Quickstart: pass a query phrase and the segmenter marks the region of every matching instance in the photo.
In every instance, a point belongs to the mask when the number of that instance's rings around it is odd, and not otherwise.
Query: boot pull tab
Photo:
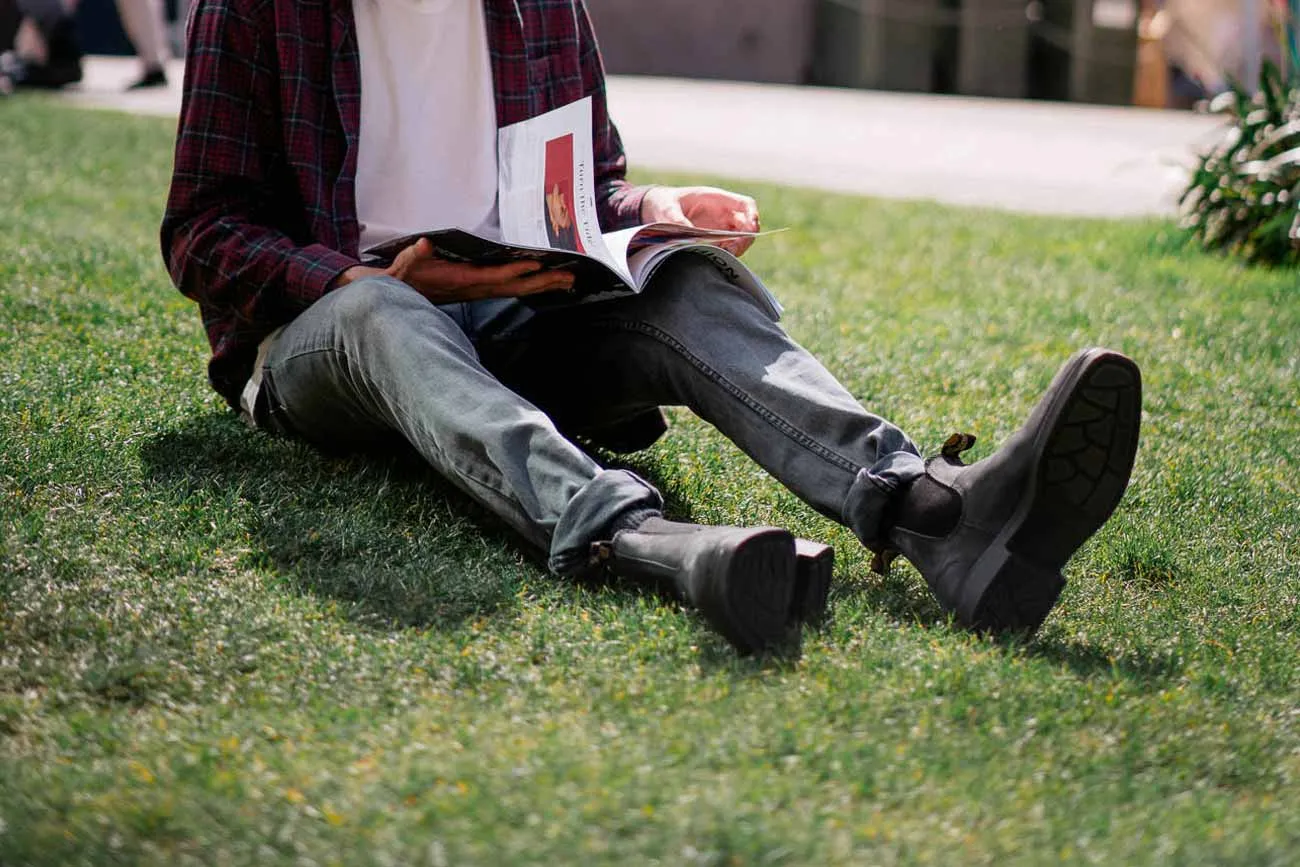
[[[589,551],[589,559],[588,563],[589,567],[595,568],[605,566],[613,557],[613,543],[608,541],[598,541],[591,544]]]
[[[883,548],[879,550],[873,550],[873,558],[870,567],[872,572],[882,577],[889,577],[893,561],[899,556],[898,552],[888,549]]]
[[[968,433],[953,433],[944,444],[941,451],[941,457],[953,462],[960,462],[960,456],[974,447],[977,441],[976,436]]]

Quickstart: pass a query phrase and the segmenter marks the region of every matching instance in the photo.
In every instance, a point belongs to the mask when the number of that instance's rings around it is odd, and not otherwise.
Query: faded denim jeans
[[[847,526],[867,544],[879,543],[883,516],[894,493],[924,472],[917,449],[899,429],[864,409],[816,359],[789,338],[746,293],[729,284],[705,259],[681,255],[664,265],[641,296],[539,312],[511,299],[435,306],[400,281],[386,277],[366,279],[329,293],[287,326],[268,349],[257,415],[261,427],[307,440],[329,450],[365,450],[398,433],[447,479],[550,554],[549,567],[563,575],[584,566],[590,544],[659,511],[663,502],[654,487],[630,472],[605,470],[568,438],[664,406],[685,406],[708,421],[814,509]]]

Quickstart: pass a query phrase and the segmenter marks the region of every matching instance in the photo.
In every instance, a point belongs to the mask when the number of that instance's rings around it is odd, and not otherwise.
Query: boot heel
[[[964,596],[974,604],[960,606],[959,616],[971,628],[981,632],[1017,633],[1029,636],[1036,632],[1056,603],[1066,583],[1059,571],[1044,568],[1023,556],[1002,547],[999,551],[988,550],[972,572]]]
[[[787,638],[787,624],[797,579],[797,561],[793,536],[786,531],[773,529],[752,534],[736,548],[722,577],[726,607],[724,616],[713,624],[743,652],[758,652],[781,645]],[[709,620],[712,613],[709,607],[701,606],[701,610]]]
[[[825,619],[829,592],[833,574],[835,552],[830,546],[796,537],[796,582],[791,601],[789,619],[791,623],[821,624]]]
[[[788,531],[778,528],[708,527],[670,522],[654,516],[635,529],[619,531],[609,543],[592,546],[593,561],[608,564],[615,575],[673,589],[677,596],[699,611],[707,622],[744,654],[764,650],[798,639],[797,622],[792,635],[786,634],[798,575],[795,539]]]

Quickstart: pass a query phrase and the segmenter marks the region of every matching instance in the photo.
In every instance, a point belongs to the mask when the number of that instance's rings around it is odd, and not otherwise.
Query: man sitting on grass
[[[686,405],[717,428],[817,511],[848,526],[872,551],[907,556],[956,620],[974,629],[1031,632],[1044,620],[1062,590],[1061,569],[1077,548],[1107,520],[1126,488],[1137,446],[1141,379],[1133,361],[1103,349],[1080,352],[1067,363],[1025,426],[990,458],[967,467],[958,459],[970,440],[959,436],[928,464],[900,429],[864,409],[829,372],[701,257],[681,256],[667,263],[641,296],[538,313],[519,299],[570,288],[573,277],[524,263],[488,267],[439,261],[421,240],[383,270],[359,264],[358,250],[400,234],[453,225],[486,234],[498,229],[496,128],[591,96],[600,220],[605,231],[656,220],[735,230],[759,229],[753,200],[717,189],[630,186],[620,139],[607,114],[601,61],[582,0],[317,0],[200,0],[193,11],[174,177],[160,237],[176,286],[199,303],[213,352],[208,371],[213,387],[260,428],[332,450],[377,448],[394,436],[404,438],[442,475],[548,553],[553,572],[579,576],[600,565],[625,578],[677,592],[742,652],[768,648],[825,607],[831,556],[777,528],[702,527],[665,521],[659,492],[631,472],[604,470],[573,439],[617,450],[643,448],[663,433],[662,405]]]

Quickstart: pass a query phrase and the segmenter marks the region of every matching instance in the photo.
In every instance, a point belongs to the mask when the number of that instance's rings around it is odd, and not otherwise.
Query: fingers
[[[435,303],[443,303],[495,297],[514,297],[552,291],[566,291],[573,288],[574,276],[566,271],[543,271],[540,263],[534,260],[523,260],[488,266],[448,261],[434,257],[431,244],[424,238],[400,252],[387,272],[415,288]]]
[[[507,283],[528,275],[539,272],[541,265],[534,260],[523,260],[502,265],[486,266],[428,258],[411,263],[403,278],[409,283],[434,287],[447,291]]]
[[[739,258],[752,246],[754,239],[750,238],[742,238],[723,242],[717,245],[738,258]]]
[[[420,262],[432,258],[432,246],[426,238],[421,238],[401,251],[387,270],[389,275],[405,281],[410,273]]]
[[[573,288],[575,280],[573,273],[560,271],[549,271],[529,275],[507,283],[484,287],[490,293],[488,297],[517,297],[553,291],[567,291]]]
[[[647,194],[642,209],[643,216],[651,221],[734,231],[755,232],[760,230],[759,210],[756,201],[751,197],[710,186],[696,186],[681,188],[655,187]]]
[[[759,222],[756,204],[751,200],[741,208],[731,211],[725,220],[726,225],[717,227],[743,232],[759,232]]]
[[[751,232],[758,232],[760,226],[758,206],[754,198],[713,187],[692,187],[682,191],[679,199],[689,220],[695,225],[706,228]]]
[[[685,214],[680,203],[675,200],[667,205],[660,216],[659,221],[678,225],[689,226],[693,225],[692,221]]]
[[[422,238],[400,252],[386,272],[409,283],[433,283],[451,288],[496,283],[504,283],[540,270],[541,265],[533,260],[521,260],[501,265],[486,266],[435,259],[432,245],[427,239]]]
[[[574,287],[574,276],[567,271],[542,271],[536,262],[512,263],[507,266],[469,266],[432,260],[421,267],[417,276],[409,282],[436,303],[474,300],[497,297],[516,297],[551,291],[566,291]]]
[[[743,206],[740,210],[741,227],[743,231],[752,232],[758,232],[760,229],[760,219],[758,206],[756,201],[752,197],[743,196]]]
[[[758,231],[759,215],[757,203],[752,197],[715,188],[705,188],[707,193],[705,201],[709,207],[727,212],[728,228],[740,231]]]
[[[482,285],[507,283],[531,274],[539,273],[542,267],[539,262],[532,260],[522,260],[502,265],[493,266],[464,265],[452,263],[445,263],[454,266],[454,271],[449,269],[448,273],[459,280],[463,280],[465,285]]]
[[[679,188],[654,186],[648,191],[643,200],[641,211],[642,221],[650,223],[668,223],[688,226],[693,225],[683,209],[682,196],[685,190]]]

